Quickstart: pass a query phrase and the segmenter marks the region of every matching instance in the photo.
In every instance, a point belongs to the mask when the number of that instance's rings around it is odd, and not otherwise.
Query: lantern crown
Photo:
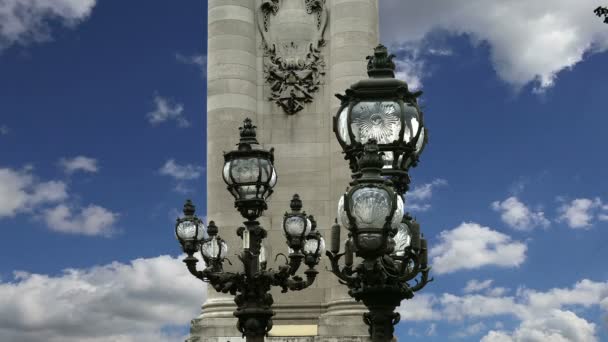
[[[392,59],[397,56],[393,54],[388,55],[388,49],[384,45],[380,44],[374,50],[374,54],[371,56],[367,56],[368,63],[367,70],[369,77],[374,78],[395,78],[395,64]]]

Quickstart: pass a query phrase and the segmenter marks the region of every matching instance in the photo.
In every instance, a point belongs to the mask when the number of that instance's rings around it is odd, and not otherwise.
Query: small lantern
[[[253,148],[252,145],[259,145],[256,136],[256,126],[253,126],[251,120],[248,118],[244,120],[244,126],[240,128],[240,141],[237,149],[224,154],[225,163],[223,170],[223,178],[228,187],[229,192],[235,197],[235,205],[244,217],[250,219],[254,219],[260,216],[263,211],[267,209],[267,205],[266,200],[270,197],[277,182],[277,175],[273,165],[274,159],[273,148],[269,151]]]
[[[396,186],[399,193],[407,191],[409,182],[408,169],[417,164],[419,156],[422,152],[427,141],[428,135],[423,122],[423,114],[418,105],[417,99],[423,92],[410,93],[407,83],[394,78],[395,65],[393,61],[394,55],[388,55],[387,48],[381,45],[375,49],[374,56],[368,56],[368,74],[370,78],[354,84],[346,91],[346,95],[337,95],[342,102],[340,109],[334,119],[334,132],[350,163],[351,169],[355,175],[360,175],[356,159],[363,149],[363,145],[370,139],[375,139],[385,157],[381,175],[389,177]]]
[[[305,257],[305,263],[311,267],[318,264],[319,259],[325,252],[325,240],[317,229],[317,225],[316,221],[312,215],[308,217],[312,224],[310,232],[307,234],[306,239],[303,250],[303,253]]]
[[[195,214],[195,207],[191,200],[187,200],[183,208],[184,218],[178,218],[175,227],[175,234],[186,254],[193,254],[196,250],[196,245],[203,241],[206,237],[205,227],[202,221]]]
[[[404,211],[404,204],[402,199],[385,180],[381,175],[383,160],[377,143],[373,138],[365,145],[364,152],[359,161],[359,165],[362,175],[352,183],[353,187],[340,199],[338,206],[338,216],[353,235],[354,249],[358,256],[381,256],[393,248],[393,242],[388,239],[393,235],[403,217]]]
[[[298,194],[294,194],[290,203],[291,213],[285,213],[283,223],[283,228],[289,247],[295,252],[299,252],[304,247],[305,241],[305,237],[311,232],[312,224],[306,213],[301,211],[302,207],[302,202]]]
[[[224,260],[227,254],[228,250],[227,243],[217,235],[218,231],[217,227],[213,221],[209,222],[208,233],[210,238],[205,240],[201,245],[201,253],[207,263],[215,263]]]

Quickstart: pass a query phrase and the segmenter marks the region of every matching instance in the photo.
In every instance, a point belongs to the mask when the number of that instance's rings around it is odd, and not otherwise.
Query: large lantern
[[[277,175],[273,165],[274,160],[273,149],[269,151],[252,147],[252,145],[259,145],[256,136],[256,126],[253,126],[251,120],[248,118],[244,120],[244,126],[240,128],[240,141],[237,149],[224,154],[225,163],[223,170],[223,178],[228,187],[229,192],[235,197],[235,205],[244,217],[248,219],[255,219],[261,215],[263,211],[267,209],[267,205],[266,201],[273,191],[273,187],[277,184]]]
[[[373,138],[365,145],[363,154],[358,162],[362,175],[352,183],[353,187],[349,189],[347,193],[341,197],[338,206],[338,215],[341,219],[342,223],[351,233],[353,237],[354,248],[357,255],[363,257],[380,256],[394,249],[394,243],[392,239],[402,220],[404,212],[404,204],[401,197],[387,182],[380,174],[384,163],[379,147]]]
[[[384,154],[384,162],[381,175],[389,177],[396,187],[399,193],[403,193],[408,190],[409,177],[407,172],[409,168],[416,165],[427,141],[428,135],[423,122],[423,114],[418,105],[417,99],[423,92],[410,92],[407,83],[394,78],[395,65],[393,61],[394,55],[388,55],[387,48],[381,45],[375,49],[374,56],[368,56],[368,74],[370,78],[354,84],[346,91],[346,95],[336,95],[342,102],[340,109],[334,119],[334,131],[355,176],[361,176],[356,160],[363,150],[363,145],[370,139],[375,139],[380,149]]]

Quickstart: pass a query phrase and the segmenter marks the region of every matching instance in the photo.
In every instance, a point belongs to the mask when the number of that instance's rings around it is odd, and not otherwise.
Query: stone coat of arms
[[[258,10],[258,26],[262,36],[265,54],[264,63],[264,75],[271,92],[269,99],[281,107],[285,113],[292,115],[302,110],[306,103],[312,103],[314,95],[319,89],[323,75],[325,75],[325,63],[320,49],[325,45],[324,36],[328,21],[329,12],[325,0],[263,0]]]

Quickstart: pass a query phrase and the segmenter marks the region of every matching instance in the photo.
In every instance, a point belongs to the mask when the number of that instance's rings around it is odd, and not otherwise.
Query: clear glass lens
[[[290,247],[288,247],[288,255],[293,255],[295,252],[295,250]]]
[[[320,246],[319,253],[320,255],[324,255],[325,254],[326,246],[325,241],[323,237],[321,237],[320,240]]]
[[[419,139],[418,140],[416,144],[416,153],[420,153],[423,147],[425,138],[425,130],[423,129],[420,133]]]
[[[273,166],[272,172],[272,176],[271,176],[269,184],[270,188],[274,188],[274,187],[277,183],[277,177],[276,168],[275,170]]]
[[[214,238],[202,244],[201,248],[201,252],[205,258],[216,258],[217,256],[217,241],[214,236]]]
[[[353,107],[351,115],[352,121],[351,127],[356,140],[362,143],[366,143],[369,139],[373,138],[377,140],[379,144],[387,144],[400,139],[399,135],[401,128],[401,111],[398,102],[388,101],[386,102],[362,102],[358,103]]]
[[[399,227],[403,218],[404,214],[404,203],[403,199],[399,194],[397,197],[397,207],[394,214],[392,221],[392,227],[395,228]]]
[[[299,216],[292,216],[287,218],[284,222],[284,229],[289,236],[294,237],[301,237],[304,232],[306,228],[306,221],[303,217]]]
[[[390,212],[392,202],[388,192],[385,190],[377,188],[362,188],[357,190],[352,194],[351,215],[355,218],[358,228],[369,228],[382,229]]]
[[[384,159],[384,164],[383,168],[386,169],[392,169],[392,167],[394,159],[394,153],[390,151],[386,151],[385,153],[384,151],[383,161]]]
[[[223,259],[227,256],[228,248],[228,247],[225,241],[223,241],[219,244],[220,252],[220,258]]]
[[[404,223],[399,223],[398,231],[394,238],[395,244],[395,250],[394,254],[398,256],[402,256],[406,253],[404,251],[406,247],[410,245],[411,239],[408,226]]]
[[[262,174],[260,181],[265,183],[269,181],[271,177],[272,173],[273,167],[269,160],[264,159],[260,159],[259,161],[260,163],[260,167]]]
[[[348,229],[349,225],[349,222],[347,214],[344,208],[344,196],[341,196],[338,204],[338,208],[337,217],[339,217],[340,221],[340,222],[343,227]]]
[[[247,185],[249,186],[244,186],[238,187],[238,191],[240,199],[253,199],[257,197],[257,186],[255,185]],[[260,192],[262,192],[262,189],[260,189]]]
[[[180,223],[179,223],[176,230],[176,233],[179,239],[185,240],[189,240],[194,239],[197,234],[197,226],[195,222],[189,221],[184,221]]]
[[[266,247],[265,249],[264,245],[261,245],[259,257],[259,262],[261,263],[266,262],[267,259],[266,254]]]
[[[313,254],[317,252],[317,249],[319,245],[319,242],[315,239],[310,239],[306,241],[304,248],[304,252],[308,254]]]
[[[307,217],[306,221],[307,223],[306,227],[305,236],[309,234],[312,228],[312,223]]]
[[[240,183],[257,182],[260,175],[259,159],[255,158],[248,158],[244,159],[236,159],[232,161],[231,173],[236,183]]]
[[[404,132],[404,142],[408,143],[418,134],[419,126],[420,126],[419,121],[419,115],[417,110],[415,106],[412,105],[405,102],[404,107],[405,107],[404,114],[404,120],[406,126]]]
[[[224,164],[223,173],[223,177],[226,184],[231,185],[234,183],[230,177],[230,170],[231,162],[227,162]]]
[[[345,107],[339,114],[338,121],[338,132],[340,139],[346,143],[348,145],[352,144],[351,143],[351,142],[348,130],[348,113],[349,107]]]

